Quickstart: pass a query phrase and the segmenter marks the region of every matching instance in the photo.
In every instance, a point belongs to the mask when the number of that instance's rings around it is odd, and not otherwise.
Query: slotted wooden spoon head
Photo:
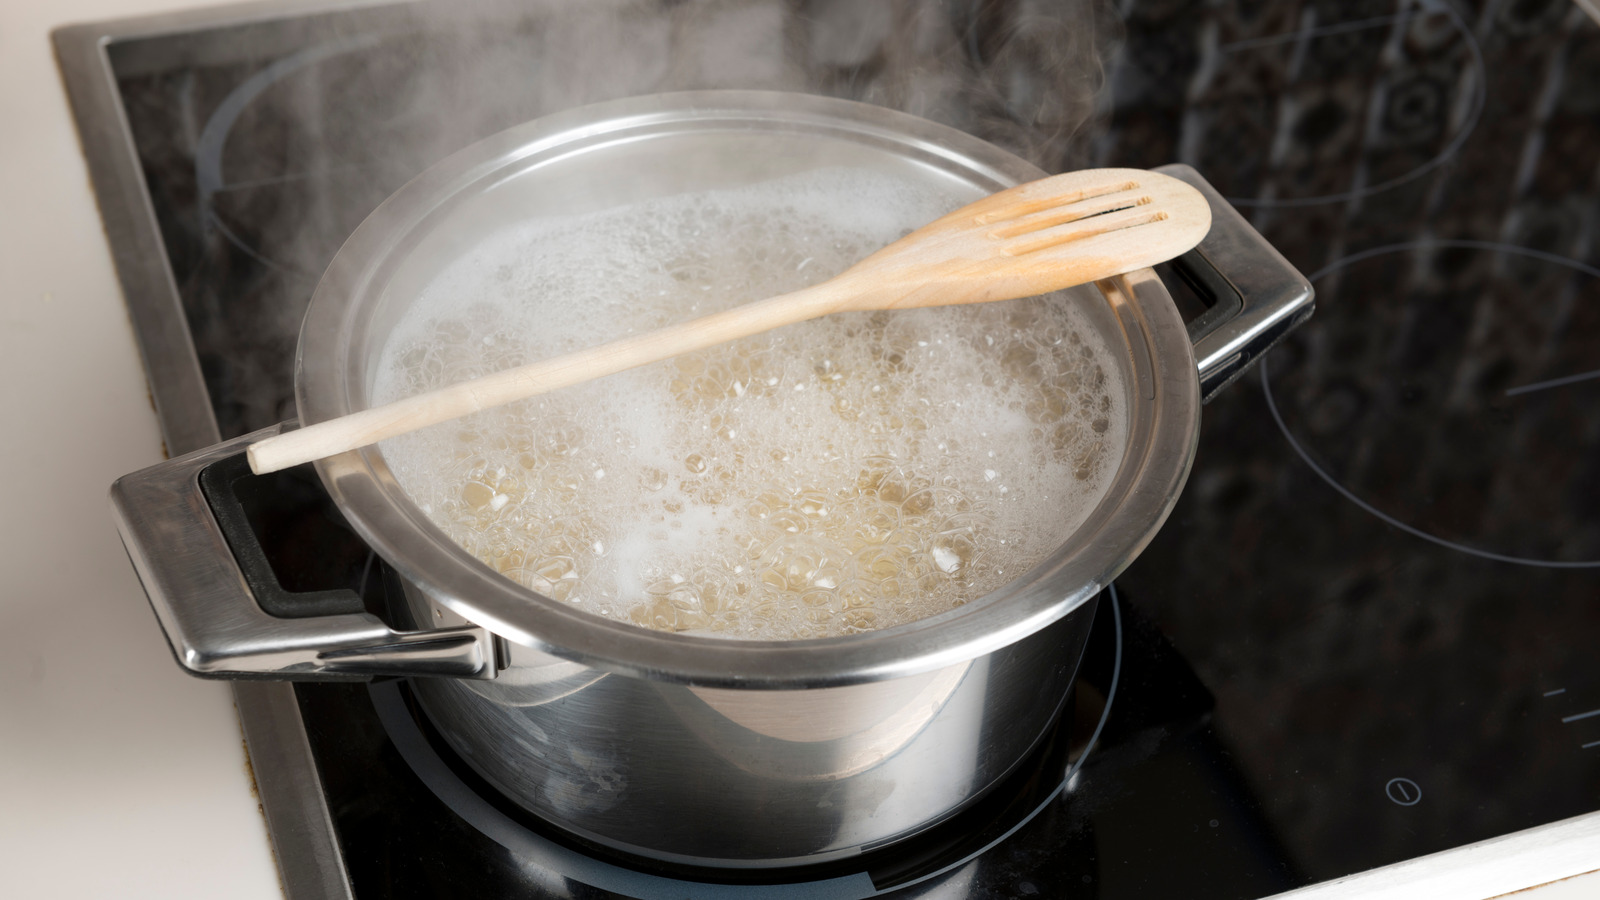
[[[1195,188],[1170,176],[1139,169],[1096,169],[1061,174],[1002,191],[946,215],[864,259],[839,277],[860,293],[857,309],[892,309],[995,301],[1038,295],[1140,269],[1174,258],[1197,245],[1210,228],[1210,204]]]

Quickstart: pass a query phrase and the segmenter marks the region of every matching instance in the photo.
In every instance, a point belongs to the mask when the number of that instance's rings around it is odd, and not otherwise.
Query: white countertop
[[[260,900],[282,896],[227,685],[188,678],[175,664],[119,543],[106,493],[114,478],[163,458],[157,426],[48,36],[56,25],[136,15],[188,5],[178,0],[0,0],[0,287],[0,560],[6,583],[0,597],[0,896],[19,898],[190,898]]]
[[[278,898],[281,892],[227,686],[189,678],[173,661],[115,534],[105,492],[115,477],[162,459],[155,419],[50,45],[49,30],[58,26],[211,4],[178,0],[0,0],[0,323],[0,498],[0,569],[6,577],[0,632],[0,896],[35,898]],[[1600,896],[1600,872],[1518,896],[1546,900]]]

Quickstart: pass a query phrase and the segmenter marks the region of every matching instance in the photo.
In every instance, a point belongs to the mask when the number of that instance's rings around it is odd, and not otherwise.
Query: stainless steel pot
[[[1309,285],[1189,168],[1165,170],[1202,187],[1214,203],[1214,231],[1182,264],[1220,302],[1186,327],[1161,279],[1149,269],[1078,290],[1119,359],[1130,417],[1128,449],[1102,502],[1048,559],[1013,583],[952,612],[873,633],[795,642],[748,642],[657,632],[601,619],[532,592],[491,571],[450,540],[402,493],[375,447],[319,462],[320,478],[355,530],[403,579],[405,600],[394,627],[348,605],[293,619],[262,610],[263,563],[222,530],[231,514],[217,511],[223,460],[236,460],[250,436],[122,478],[112,491],[124,541],[181,663],[197,674],[221,677],[350,678],[406,674],[431,721],[469,764],[519,805],[590,840],[631,853],[715,867],[788,865],[846,857],[926,828],[978,798],[1024,758],[1053,721],[1071,684],[1097,592],[1136,557],[1165,519],[1180,491],[1195,451],[1201,400],[1228,382],[1312,310]],[[757,181],[826,166],[867,167],[922,179],[960,204],[1045,173],[994,146],[936,124],[865,104],[776,93],[710,92],[627,99],[552,116],[494,136],[434,166],[381,205],[344,244],[317,289],[302,330],[296,382],[301,422],[322,421],[365,407],[376,360],[402,309],[439,268],[499,228],[529,214],[585,212],[648,197]]]

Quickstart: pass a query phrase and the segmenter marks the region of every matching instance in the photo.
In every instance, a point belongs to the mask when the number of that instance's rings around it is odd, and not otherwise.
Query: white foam
[[[833,316],[656,364],[385,442],[382,449],[401,484],[453,538],[511,578],[594,612],[657,627],[751,637],[806,637],[884,627],[951,608],[999,587],[1049,554],[1094,505],[1123,453],[1123,389],[1108,352],[1069,300],[1056,297],[978,306]],[[747,188],[667,198],[581,218],[530,222],[497,234],[446,268],[427,286],[385,347],[373,392],[379,402],[816,283],[954,205],[948,198],[890,176],[830,169]]]

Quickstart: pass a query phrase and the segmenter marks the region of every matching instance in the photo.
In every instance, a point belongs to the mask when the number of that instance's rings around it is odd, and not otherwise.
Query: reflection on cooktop
[[[1071,709],[1046,744],[991,797],[936,829],[852,862],[778,871],[691,871],[608,855],[544,825],[498,797],[420,720],[404,686],[301,685],[298,689],[357,896],[434,897],[443,891],[518,892],[535,897],[940,897],[1125,897],[1178,892],[1199,899],[1261,896],[1304,883],[1209,723],[1213,699],[1185,662],[1128,601],[1113,590],[1103,594]],[[1179,865],[1152,865],[1146,855],[1152,846]]]

